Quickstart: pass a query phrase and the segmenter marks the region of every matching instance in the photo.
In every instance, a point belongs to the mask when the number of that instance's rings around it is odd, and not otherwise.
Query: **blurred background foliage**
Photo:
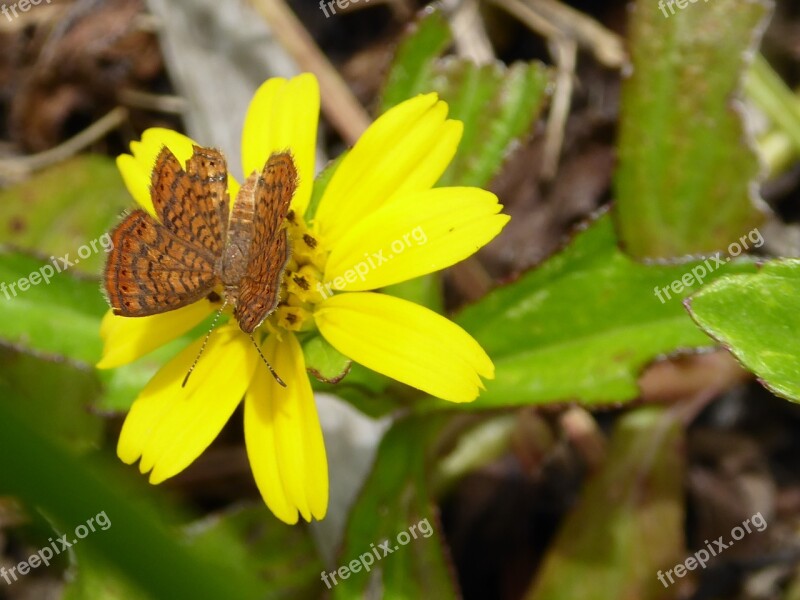
[[[224,150],[237,172],[239,130],[252,92],[265,78],[311,70],[321,78],[323,107],[318,166],[339,155],[377,114],[418,93],[437,91],[464,126],[463,142],[439,185],[481,185],[497,193],[513,220],[491,245],[452,269],[384,290],[451,316],[480,342],[495,362],[496,378],[473,404],[455,406],[435,400],[348,362],[317,336],[303,347],[311,369],[332,383],[314,382],[331,470],[331,507],[324,522],[290,527],[276,520],[261,502],[250,474],[236,416],[205,454],[182,474],[155,489],[114,457],[123,414],[151,375],[208,324],[127,366],[101,373],[99,326],[107,307],[98,289],[102,250],[27,292],[0,292],[0,567],[10,568],[103,510],[113,524],[10,585],[0,579],[0,598],[504,598],[513,599],[800,598],[800,409],[800,261],[800,101],[793,88],[800,79],[800,9],[788,1],[728,0],[680,4],[650,0],[564,3],[553,0],[355,1],[326,5],[296,1],[52,0],[0,19],[0,282],[12,282],[104,235],[132,203],[113,161],[147,126],[171,127]],[[667,588],[656,577],[759,511],[770,524]],[[328,589],[321,577],[426,518],[436,530]],[[756,229],[764,238],[699,281],[684,276]],[[318,177],[313,196],[319,198],[336,162]],[[663,303],[654,291],[672,289]]]

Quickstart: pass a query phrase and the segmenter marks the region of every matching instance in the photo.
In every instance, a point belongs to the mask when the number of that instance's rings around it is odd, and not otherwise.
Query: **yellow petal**
[[[245,436],[248,455],[257,485],[267,505],[278,518],[289,524],[297,523],[299,512],[305,520],[322,519],[326,514],[328,498],[328,477],[326,453],[313,395],[306,371],[302,350],[293,333],[284,333],[280,342],[274,334],[263,345],[264,354],[287,385],[286,389],[279,386],[266,368],[257,368],[253,381],[245,397]]]
[[[148,129],[143,132],[140,142],[131,144],[132,151],[136,159],[143,163],[145,167],[149,166],[151,171],[159,153],[164,146],[168,147],[178,160],[184,165],[188,159],[192,156],[193,148],[197,143],[189,137],[173,130],[158,127]]]
[[[202,453],[219,433],[242,398],[252,376],[258,356],[249,339],[235,326],[225,325],[213,332],[201,357],[185,388],[180,386],[203,341],[197,340],[164,366],[145,387],[135,401],[123,425],[117,448],[119,458],[130,465],[141,456],[140,471],[144,473],[152,470],[149,482],[156,484],[182,471]]]
[[[299,178],[299,185],[292,202],[293,209],[300,215],[304,213],[310,199],[315,173],[314,165],[320,98],[318,82],[312,74],[304,73],[288,81],[281,78],[270,78],[258,89],[251,102],[245,119],[242,140],[242,159],[245,178],[254,171],[261,172],[267,160],[272,153],[288,149],[292,152]]]
[[[117,157],[117,164],[127,188],[136,201],[146,210],[155,216],[150,195],[150,185],[152,173],[158,154],[165,145],[184,166],[193,153],[193,145],[199,145],[194,140],[180,133],[164,128],[149,128],[143,132],[141,140],[131,142],[131,154],[123,154]],[[234,199],[239,188],[238,182],[229,174],[228,182],[230,197]]]
[[[315,317],[318,328],[327,341],[343,354],[368,368],[440,398],[455,402],[472,401],[483,387],[480,377],[490,379],[494,377],[494,366],[480,345],[460,327],[433,311],[402,299],[383,294],[369,293],[346,293],[330,297],[318,306]]]
[[[446,120],[448,108],[446,103],[437,100],[437,94],[426,94],[406,101],[389,110],[371,125],[341,162],[324,193],[315,217],[315,228],[328,247],[333,247],[352,225],[390,201],[396,196],[428,189],[434,185],[454,157],[464,126],[458,121]]]
[[[190,330],[205,319],[214,309],[214,305],[205,299],[188,306],[161,314],[143,317],[127,317],[117,316],[110,310],[105,314],[101,324],[100,334],[104,344],[102,359],[95,365],[101,369],[111,369],[132,362]]]
[[[507,215],[497,214],[502,208],[494,194],[477,188],[446,187],[405,195],[376,211],[355,225],[343,236],[332,250],[326,265],[325,280],[333,289],[355,291],[370,290],[400,282],[448,267],[468,257],[495,237],[509,220]]]
[[[138,162],[131,154],[121,154],[116,159],[116,163],[125,185],[132,196],[141,207],[153,216],[156,216],[150,196],[150,174],[146,169],[143,163]]]

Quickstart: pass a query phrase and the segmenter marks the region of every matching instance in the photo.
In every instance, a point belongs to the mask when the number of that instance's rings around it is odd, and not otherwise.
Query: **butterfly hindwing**
[[[182,307],[202,299],[213,289],[216,279],[213,263],[209,262],[206,256],[182,240],[143,210],[136,210],[127,216],[111,234],[112,244],[105,267],[104,285],[108,300],[115,314],[129,317],[153,315]]]

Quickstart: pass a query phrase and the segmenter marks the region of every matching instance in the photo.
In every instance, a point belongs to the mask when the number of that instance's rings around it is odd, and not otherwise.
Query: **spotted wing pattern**
[[[168,148],[164,147],[158,156],[151,180],[152,201],[158,218],[165,227],[199,251],[205,251],[212,262],[221,255],[224,245],[224,236],[228,226],[229,202],[227,182],[227,171],[225,158],[216,150],[193,145],[193,154],[187,162],[185,172],[181,167],[180,163]]]
[[[227,173],[224,158],[216,151],[195,146],[185,171],[167,147],[161,149],[152,175],[151,196],[155,210],[160,222],[143,210],[132,211],[112,233],[112,246],[105,268],[104,285],[108,300],[115,314],[131,317],[153,315],[182,307],[199,300],[210,293],[219,280],[215,272],[217,260],[222,252],[228,217]]]
[[[239,283],[236,317],[242,330],[251,334],[275,308],[278,302],[280,286],[283,270],[289,257],[287,235],[284,223],[292,198],[297,186],[297,172],[291,156],[287,151],[271,155],[254,187],[253,237],[251,242],[246,270]]]

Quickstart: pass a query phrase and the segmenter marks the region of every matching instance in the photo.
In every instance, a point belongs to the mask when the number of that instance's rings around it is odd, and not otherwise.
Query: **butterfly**
[[[231,305],[240,328],[251,340],[278,383],[285,385],[261,352],[252,333],[275,309],[278,304],[282,275],[289,257],[289,246],[284,222],[299,180],[293,159],[289,151],[271,154],[261,173],[253,171],[239,191],[230,210],[226,161],[219,151],[195,145],[184,168],[167,146],[161,149],[152,172],[150,189],[155,218],[145,210],[137,209],[127,215],[111,234],[113,245],[105,265],[103,287],[114,314],[129,317],[147,316],[174,310],[201,300],[221,288],[223,303],[211,327],[227,305]],[[208,340],[206,336],[199,354],[183,382],[184,387]]]

